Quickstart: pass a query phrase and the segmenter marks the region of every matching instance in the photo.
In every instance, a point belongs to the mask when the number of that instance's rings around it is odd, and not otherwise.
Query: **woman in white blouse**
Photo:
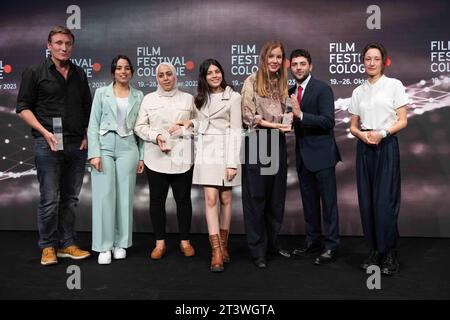
[[[383,274],[391,275],[399,272],[399,264],[396,250],[399,236],[397,223],[401,196],[400,159],[398,142],[396,134],[407,126],[407,110],[408,98],[405,92],[405,88],[399,80],[384,76],[384,70],[387,59],[387,52],[383,45],[376,43],[370,43],[364,49],[361,57],[363,61],[368,80],[353,91],[349,112],[352,114],[350,130],[353,135],[358,138],[356,163],[358,195],[363,231],[370,250],[368,258],[362,263],[361,268],[366,269],[371,265],[380,265]]]
[[[151,258],[156,260],[162,258],[166,251],[165,236],[166,217],[165,204],[169,188],[171,187],[176,202],[179,233],[180,233],[180,250],[184,255],[189,257],[195,255],[195,251],[189,241],[192,213],[191,192],[193,165],[193,152],[191,132],[184,127],[177,124],[177,121],[193,119],[195,114],[193,96],[177,89],[176,70],[172,64],[164,62],[156,67],[157,90],[145,96],[142,102],[134,129],[136,134],[144,140],[144,160],[150,191],[150,215],[157,244],[151,253]]]
[[[212,254],[210,268],[211,272],[220,272],[224,270],[223,263],[230,261],[228,250],[228,240],[232,211],[232,187],[240,185],[241,179],[239,158],[241,141],[241,96],[226,84],[222,67],[218,61],[213,59],[207,59],[199,66],[198,91],[195,101],[198,117],[191,122],[183,122],[184,127],[194,123],[198,137],[197,141],[193,183],[203,186],[205,199],[205,211]],[[217,209],[220,202],[220,211]]]

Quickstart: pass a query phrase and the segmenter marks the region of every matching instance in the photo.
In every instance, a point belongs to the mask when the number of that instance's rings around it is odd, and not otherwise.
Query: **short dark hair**
[[[133,66],[129,57],[125,55],[120,54],[113,58],[113,59],[111,63],[111,74],[115,75],[114,74],[117,67],[117,64],[119,59],[123,59],[127,61],[130,67],[131,73],[134,74],[134,70]]]
[[[369,49],[378,49],[380,52],[382,56],[383,67],[384,66],[386,65],[387,57],[387,51],[385,47],[380,43],[376,42],[370,42],[372,43],[368,43],[363,49],[360,56],[360,60],[363,64],[365,55]]]
[[[62,26],[54,26],[49,33],[48,38],[48,43],[51,43],[51,39],[53,35],[60,33],[60,34],[64,34],[69,35],[72,39],[73,44],[75,41],[75,37],[71,30],[66,27]]]
[[[292,51],[290,57],[290,61],[291,63],[293,59],[297,57],[305,57],[310,65],[312,61],[310,53],[307,50],[303,49],[296,49]]]

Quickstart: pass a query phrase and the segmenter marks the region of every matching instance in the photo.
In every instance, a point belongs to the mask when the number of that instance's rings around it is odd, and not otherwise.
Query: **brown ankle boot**
[[[223,264],[223,260],[220,243],[220,239],[218,234],[214,234],[216,235],[211,235],[210,234],[209,239],[211,246],[212,252],[212,256],[210,270],[213,272],[222,272],[224,269]]]
[[[230,261],[230,257],[228,251],[228,242],[229,230],[221,229],[220,230],[220,239],[222,254],[224,263],[229,263]]]

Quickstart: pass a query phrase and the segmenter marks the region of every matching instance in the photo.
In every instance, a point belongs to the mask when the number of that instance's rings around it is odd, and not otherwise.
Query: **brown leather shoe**
[[[187,257],[191,257],[195,255],[195,251],[191,244],[190,243],[186,244],[181,244],[180,242],[180,249],[183,254]]]
[[[228,242],[229,230],[224,229],[220,229],[220,242],[223,259],[223,262],[228,263],[230,262],[230,258],[228,250]]]
[[[210,269],[213,272],[221,272],[224,270],[222,253],[220,245],[220,239],[218,234],[214,234],[216,235],[210,235],[209,237],[210,245],[211,243],[212,255]]]
[[[54,247],[47,247],[42,250],[41,263],[41,265],[48,265],[57,264],[58,262]]]
[[[76,245],[72,245],[66,248],[62,248],[57,250],[57,256],[61,258],[69,258],[77,260],[84,259],[90,256],[90,252],[81,249],[77,246]]]
[[[159,260],[160,259],[164,256],[166,251],[166,247],[165,246],[163,247],[155,247],[151,253],[151,259],[155,260]]]

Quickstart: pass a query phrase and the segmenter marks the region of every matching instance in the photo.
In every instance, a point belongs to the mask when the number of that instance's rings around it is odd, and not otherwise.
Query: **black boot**
[[[388,252],[387,253],[384,258],[381,265],[381,270],[382,274],[387,275],[393,275],[399,272],[399,262],[397,258],[397,251],[393,250]]]
[[[366,270],[369,266],[374,265],[378,265],[379,267],[381,260],[382,256],[379,252],[375,250],[371,250],[369,255],[363,262],[360,266],[362,269]]]

